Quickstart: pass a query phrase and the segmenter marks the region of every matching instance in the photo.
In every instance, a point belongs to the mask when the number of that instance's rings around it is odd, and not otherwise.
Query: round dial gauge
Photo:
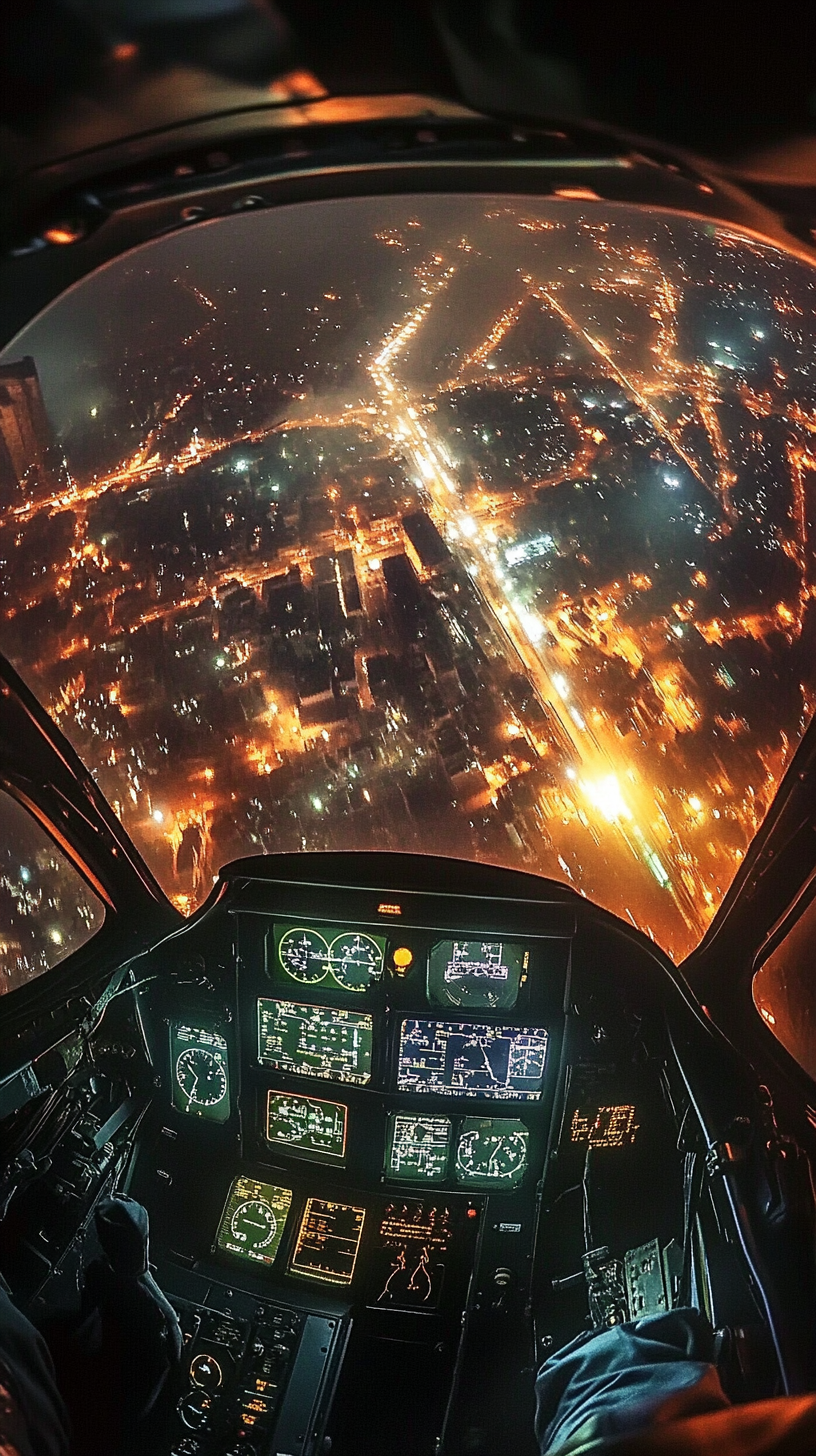
[[[359,933],[343,933],[333,941],[330,948],[330,962],[334,978],[346,990],[360,992],[366,990],[371,980],[378,976],[381,969],[382,955],[378,946],[370,937]]]
[[[212,1107],[222,1101],[228,1090],[227,1073],[223,1058],[219,1052],[202,1047],[188,1047],[179,1054],[176,1063],[176,1080],[189,1105]]]
[[[518,1129],[503,1131],[491,1129],[473,1129],[462,1132],[456,1154],[456,1171],[460,1180],[466,1182],[496,1182],[511,1183],[519,1180],[525,1167],[527,1155],[528,1137],[526,1129]]]
[[[278,950],[279,961],[284,971],[295,980],[303,984],[315,984],[323,980],[328,973],[330,966],[329,946],[323,936],[313,930],[297,928],[287,931],[281,938]]]
[[[264,1200],[255,1198],[242,1203],[234,1210],[230,1222],[230,1230],[235,1241],[242,1246],[245,1251],[259,1251],[269,1246],[274,1240],[278,1230],[278,1219],[272,1207]]]

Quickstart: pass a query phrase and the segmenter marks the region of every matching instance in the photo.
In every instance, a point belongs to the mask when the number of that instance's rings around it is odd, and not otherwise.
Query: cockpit
[[[244,117],[216,149],[205,128],[44,176],[7,253],[0,383],[0,1024],[0,1270],[17,1305],[43,1330],[72,1317],[96,1243],[94,1209],[114,1192],[148,1210],[151,1272],[181,1326],[181,1360],[142,1434],[152,1456],[536,1456],[535,1372],[580,1335],[691,1305],[717,1332],[717,1370],[735,1404],[815,1389],[811,988],[816,425],[812,255],[765,210],[686,161],[590,129],[519,125],[408,97],[292,107],[270,132]]]

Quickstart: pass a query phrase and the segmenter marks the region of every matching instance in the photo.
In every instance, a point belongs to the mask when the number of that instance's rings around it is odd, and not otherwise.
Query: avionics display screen
[[[389,1117],[386,1162],[386,1173],[389,1178],[433,1183],[443,1181],[446,1177],[452,1133],[452,1121],[446,1116],[418,1116],[412,1113],[392,1112]]]
[[[455,1174],[457,1182],[464,1185],[482,1188],[513,1187],[522,1181],[527,1164],[529,1133],[525,1125],[517,1119],[468,1117],[462,1120],[455,1156]]]
[[[452,1241],[451,1212],[449,1207],[412,1200],[399,1200],[386,1205],[378,1227],[372,1252],[372,1286],[371,1303],[385,1307],[433,1309],[438,1305],[446,1269],[446,1256]]]
[[[363,1085],[370,1081],[373,1032],[373,1020],[371,1014],[339,1008],[303,1004],[286,1000],[258,998],[258,1059],[260,1064],[283,1072]]]
[[[272,1265],[283,1235],[286,1221],[292,1199],[292,1191],[286,1188],[239,1176],[232,1185],[217,1233],[216,1244],[219,1249],[265,1265]]]
[[[325,926],[309,926],[276,923],[267,937],[267,971],[275,980],[360,996],[383,975],[386,941],[383,937],[356,930]]]
[[[434,945],[429,956],[427,972],[427,993],[430,1004],[441,1006],[510,1009],[516,1005],[522,974],[529,966],[529,951],[522,945],[498,941],[472,940],[445,940]]]
[[[401,1028],[397,1082],[402,1091],[468,1098],[537,1101],[541,1092],[548,1039],[545,1029],[448,1022],[412,1018],[404,1020]]]
[[[570,1125],[570,1142],[583,1143],[594,1149],[625,1147],[634,1143],[639,1126],[636,1120],[636,1107],[630,1104],[616,1104],[587,1109],[575,1108]]]
[[[172,1103],[181,1112],[219,1123],[225,1122],[230,1114],[230,1086],[227,1042],[220,1033],[204,1028],[175,1023],[170,1030],[170,1048],[172,1075]]]
[[[347,1115],[347,1108],[343,1104],[285,1093],[269,1091],[266,1112],[266,1139],[270,1144],[309,1156],[342,1160],[345,1154]]]
[[[310,1196],[306,1203],[290,1265],[290,1272],[304,1278],[342,1285],[350,1284],[354,1273],[365,1217],[365,1209]]]

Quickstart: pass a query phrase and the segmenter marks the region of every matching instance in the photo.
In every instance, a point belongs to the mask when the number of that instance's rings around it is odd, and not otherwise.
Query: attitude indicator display
[[[434,946],[429,955],[427,973],[427,990],[429,1002],[434,1005],[479,1008],[512,1009],[516,1004],[522,977],[529,967],[529,952],[523,945],[491,940],[443,940]]]
[[[347,1109],[344,1104],[285,1093],[269,1091],[267,1099],[266,1120],[266,1138],[270,1144],[307,1156],[343,1161],[345,1153],[346,1139]]]
[[[341,1203],[310,1197],[306,1203],[290,1265],[290,1272],[302,1278],[340,1285],[350,1284],[354,1274],[365,1218],[365,1209]]]
[[[267,940],[267,968],[276,980],[293,981],[302,986],[319,986],[323,989],[358,996],[363,995],[371,985],[382,979],[385,959],[386,940],[382,937],[358,930],[324,926],[306,926],[290,924],[275,924]]]
[[[540,1098],[549,1036],[544,1029],[480,1024],[470,1024],[410,1018],[403,1021],[401,1029],[397,1081],[399,1089],[408,1092],[466,1098],[530,1101]]]
[[[258,1059],[260,1064],[287,1073],[362,1085],[370,1082],[374,1020],[370,1014],[341,1008],[312,1005],[272,998],[258,998]]]
[[[513,1188],[522,1181],[527,1166],[529,1138],[528,1128],[517,1119],[465,1118],[461,1124],[455,1157],[455,1175],[458,1183],[475,1188]]]
[[[386,1162],[387,1177],[399,1180],[433,1183],[443,1181],[447,1173],[452,1135],[452,1122],[447,1116],[418,1116],[412,1113],[392,1112],[389,1117]]]
[[[224,1123],[230,1116],[230,1085],[227,1041],[221,1034],[212,1030],[175,1023],[170,1031],[170,1050],[172,1074],[172,1104],[183,1113],[217,1123]]]
[[[408,1200],[390,1202],[385,1206],[377,1230],[372,1256],[373,1276],[372,1303],[385,1307],[432,1309],[438,1305],[446,1270],[446,1258],[452,1239],[451,1209],[447,1206]]]
[[[292,1190],[240,1176],[233,1182],[216,1236],[216,1246],[223,1251],[268,1266],[273,1263],[282,1239],[292,1199]]]

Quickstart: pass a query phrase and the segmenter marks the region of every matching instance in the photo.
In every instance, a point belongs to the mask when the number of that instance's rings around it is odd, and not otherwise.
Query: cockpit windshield
[[[0,646],[73,742],[175,904],[189,911],[206,897],[219,866],[238,856],[284,850],[398,849],[447,854],[521,867],[564,881],[649,933],[678,960],[697,944],[732,880],[810,718],[816,690],[816,436],[815,273],[803,262],[753,238],[697,220],[583,197],[411,196],[312,202],[190,226],[119,258],[60,297],[5,350],[0,375]]]

